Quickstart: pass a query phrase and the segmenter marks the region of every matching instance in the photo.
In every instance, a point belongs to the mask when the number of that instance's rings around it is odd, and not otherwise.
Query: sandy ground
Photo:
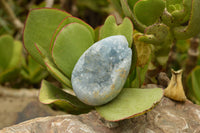
[[[32,119],[37,117],[50,116],[61,114],[66,114],[63,112],[58,112],[51,110],[48,106],[41,104],[38,100],[38,95],[39,91],[35,89],[12,89],[1,87],[0,88],[0,129],[2,129],[4,127],[10,126],[21,122],[27,120]]]

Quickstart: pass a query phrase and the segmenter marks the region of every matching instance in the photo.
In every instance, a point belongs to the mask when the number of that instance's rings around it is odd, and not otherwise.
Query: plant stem
[[[0,0],[1,5],[2,5],[9,17],[10,17],[11,21],[15,27],[17,29],[21,31],[23,28],[23,24],[16,16],[9,5],[5,0]]]
[[[166,72],[168,75],[171,71],[172,64],[175,63],[176,59],[176,44],[177,40],[175,38],[173,42],[172,41],[171,49],[168,56],[168,60],[166,66]]]
[[[191,38],[190,43],[190,48],[188,50],[188,57],[186,61],[185,68],[185,75],[188,75],[196,65],[197,63],[199,52],[198,48],[199,44],[199,38],[197,37],[193,37],[195,38]]]

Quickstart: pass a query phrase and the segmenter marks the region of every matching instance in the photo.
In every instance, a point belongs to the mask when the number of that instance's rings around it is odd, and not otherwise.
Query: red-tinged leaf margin
[[[71,23],[78,23],[83,25],[87,27],[85,28],[88,28],[91,33],[91,34],[93,37],[94,39],[95,37],[94,29],[88,24],[84,21],[79,18],[73,16],[69,16],[67,17],[60,22],[62,23],[60,23],[55,31],[51,40],[50,49],[51,53],[51,55],[53,50],[55,39],[56,41],[56,38],[59,33],[62,29],[62,28]],[[70,22],[65,24],[65,23],[67,20],[68,19],[73,18],[79,20],[75,22]],[[79,21],[83,23],[81,23],[77,22]]]
[[[26,46],[25,43],[24,37],[25,39],[24,34],[26,29],[27,21],[29,17],[31,12],[37,10],[45,9],[50,10],[55,10],[65,13],[67,13],[65,14],[70,16],[72,15],[67,12],[56,8],[53,8],[43,7],[41,8],[36,8],[32,9],[29,11],[24,24],[23,32],[22,43],[25,49],[31,56],[31,57],[44,67],[45,66],[44,61],[43,63],[41,59],[37,59],[34,55],[29,53],[29,51]],[[36,41],[35,43],[37,43]],[[49,43],[48,45],[50,45]]]

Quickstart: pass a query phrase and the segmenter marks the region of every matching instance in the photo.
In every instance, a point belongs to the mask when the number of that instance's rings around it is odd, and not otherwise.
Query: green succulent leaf
[[[137,53],[137,59],[138,57],[137,62],[137,66],[143,67],[143,66],[149,62],[149,59],[151,55],[151,45],[142,41],[139,41],[138,38],[139,37],[143,34],[138,33],[134,35],[134,43],[136,47]]]
[[[43,79],[42,84],[40,89],[39,98],[40,102],[41,102],[45,104],[52,104],[52,103],[59,106],[62,110],[72,113],[86,112],[90,110],[92,107],[85,104],[78,100],[77,97],[68,93],[67,93],[61,89],[54,86],[50,83],[44,80]]]
[[[90,32],[94,40],[95,36],[94,29],[89,25],[80,19],[72,16],[68,16],[70,17],[67,17],[63,20],[62,21],[59,25],[54,34],[51,42],[51,47],[50,45],[51,49],[52,50],[55,40],[57,36],[62,29],[62,28],[71,23],[74,23],[75,22],[80,24],[86,27]]]
[[[128,77],[127,78],[125,83],[124,88],[131,88],[131,84],[132,82],[136,77],[136,72],[137,58],[137,52],[135,44],[133,44],[131,50],[132,48],[132,61],[131,66]]]
[[[138,37],[138,40],[141,41],[145,42],[146,43],[153,44],[158,46],[162,44],[164,42],[169,42],[168,46],[170,43],[171,39],[171,35],[169,27],[164,24],[155,24],[153,25],[152,25],[146,28],[145,30],[145,34]]]
[[[24,78],[25,79],[29,81],[31,83],[38,83],[43,79],[48,76],[48,72],[43,68],[42,68],[40,64],[39,64],[30,56],[28,56],[28,61],[26,65],[25,64],[24,69],[22,69],[21,73]]]
[[[8,68],[19,67],[21,65],[22,61],[22,60],[24,57],[22,53],[23,49],[23,46],[21,42],[16,40],[14,40],[13,49],[13,51],[11,55],[12,55],[12,57],[8,66]]]
[[[65,85],[70,88],[72,88],[71,81],[60,71],[54,63],[51,58],[48,57],[48,55],[44,49],[40,46],[36,44],[35,45],[36,49],[37,49],[41,56],[42,58],[43,56],[43,60],[45,64],[46,69],[49,71],[52,76],[64,85]]]
[[[48,58],[46,58],[44,59],[45,63],[45,64],[47,68],[47,69],[51,74],[53,77],[54,77],[60,82],[70,88],[72,88],[71,81],[61,72],[60,71],[56,66],[53,62],[52,64],[52,60],[51,62]]]
[[[130,19],[128,18],[124,18],[123,22],[119,25],[116,24],[116,20],[114,16],[110,15],[106,20],[103,26],[101,27],[100,32],[100,40],[107,37],[114,35],[124,35],[126,38],[129,44],[129,46],[130,48],[132,44],[133,32],[133,25]]]
[[[129,6],[127,2],[127,0],[120,0],[123,12],[124,12],[125,16],[129,17],[132,21],[136,29],[137,30],[141,32],[145,32],[144,31],[146,27],[146,26],[139,21],[138,20],[135,15],[134,13],[133,15],[133,13]]]
[[[7,68],[12,58],[14,45],[13,42],[14,42],[13,38],[9,35],[3,35],[5,36],[1,36],[0,39],[0,72],[1,72]]]
[[[187,79],[187,84],[189,91],[188,89],[189,96],[191,99],[192,100],[196,103],[200,105],[200,66],[198,66],[194,68],[190,74]]]
[[[67,17],[71,15],[63,11],[57,9],[45,8],[42,8],[38,9],[34,9],[30,11],[26,20],[25,29],[24,27],[24,32],[23,36],[24,44],[27,50],[35,60],[39,62],[41,65],[45,66],[42,58],[38,52],[34,45],[36,43],[45,49],[48,54],[50,55],[50,47],[51,39],[56,29],[62,20]]]
[[[114,7],[119,13],[121,16],[123,12],[122,11],[120,3],[120,0],[110,0],[111,3]]]
[[[143,114],[148,111],[160,101],[163,96],[163,91],[161,88],[147,89],[128,88],[124,88],[121,92],[114,100],[107,104],[97,107],[96,108],[97,112],[104,118],[109,121],[118,121],[130,118]]]
[[[52,56],[54,60],[55,63],[58,67],[67,77],[71,78],[71,74],[74,67],[76,63],[82,54],[94,43],[94,39],[91,33],[88,29],[88,28],[81,24],[77,23],[71,23],[67,25],[59,32],[59,33],[57,36],[52,49]]]
[[[141,0],[137,2],[134,7],[134,13],[139,21],[144,24],[148,26],[153,24],[154,23],[159,19],[163,12],[165,7],[165,3],[164,0]]]
[[[142,67],[136,67],[135,74],[135,79],[132,81],[131,86],[133,88],[138,88],[142,86],[145,80],[146,74],[148,70],[149,64],[151,60],[151,59],[150,57],[147,64],[146,64]]]
[[[138,40],[146,43],[153,44],[154,49],[153,51],[155,56],[152,57],[152,61],[161,65],[165,65],[168,58],[168,56],[170,49],[170,45],[172,44],[173,38],[171,33],[169,27],[164,24],[155,24],[146,28],[145,33],[145,34],[141,36],[140,35]]]
[[[200,25],[199,27],[200,19],[200,1],[198,0],[193,0],[192,3],[192,10],[191,10],[189,22],[187,26],[182,26],[176,27],[173,29],[175,38],[178,39],[187,39],[196,35],[200,32]]]
[[[94,29],[95,36],[95,40],[93,41],[97,42],[99,40],[99,36],[100,28],[102,27],[99,26]]]
[[[134,5],[140,0],[127,0],[127,2],[131,10],[133,11]]]
[[[20,69],[17,67],[14,67],[7,69],[0,73],[0,83],[4,83],[12,80],[17,78],[19,75],[18,74],[20,73]]]
[[[183,4],[183,0],[166,0],[166,7],[168,11],[168,12],[173,13],[174,11],[183,9],[183,5],[181,4]]]
[[[0,38],[0,83],[3,83],[7,81],[10,81],[15,78],[19,76],[18,74],[20,73],[20,67],[23,56],[22,53],[22,45],[20,41],[16,41],[9,35],[5,35],[1,37]]]

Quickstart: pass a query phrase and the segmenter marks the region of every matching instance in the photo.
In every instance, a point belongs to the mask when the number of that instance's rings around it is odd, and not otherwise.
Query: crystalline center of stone
[[[100,105],[104,104],[108,102],[118,95],[122,88],[126,80],[130,68],[132,56],[132,50],[128,47],[128,43],[125,37],[121,35],[117,35],[115,36],[111,36],[101,40],[97,42],[87,49],[82,56],[81,56],[76,64],[72,73],[72,80],[71,78],[73,88],[75,93],[80,100],[85,103],[91,105]]]

